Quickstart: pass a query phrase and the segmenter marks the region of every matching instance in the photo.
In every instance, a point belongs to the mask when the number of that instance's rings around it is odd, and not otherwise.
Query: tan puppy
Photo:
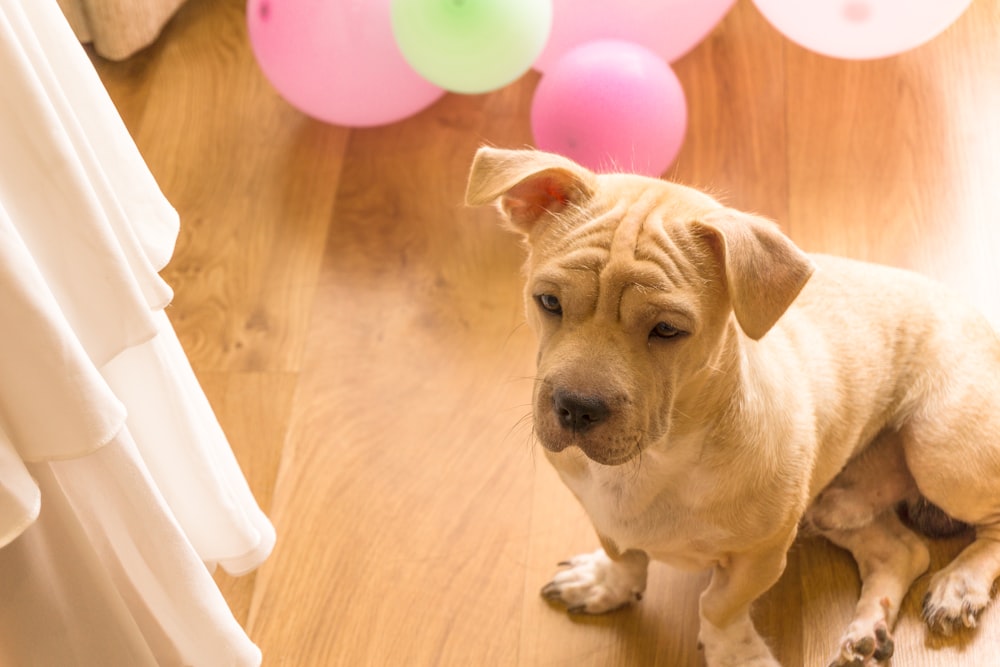
[[[472,167],[466,201],[474,206],[497,200],[510,225],[527,239],[526,300],[528,319],[540,339],[533,424],[549,459],[592,518],[603,549],[573,558],[542,592],[576,612],[601,613],[638,599],[645,586],[648,559],[714,572],[700,603],[700,638],[708,665],[771,666],[778,664],[750,621],[749,605],[778,580],[800,524],[807,523],[854,554],[864,582],[857,612],[833,658],[836,665],[880,662],[892,654],[891,632],[905,591],[928,566],[927,547],[896,514],[903,502],[950,523],[948,516],[976,527],[976,540],[932,580],[923,613],[932,627],[942,631],[974,624],[987,603],[1000,566],[1000,340],[985,320],[940,287],[912,273],[842,259],[805,255],[769,222],[724,207],[703,193],[664,181],[629,175],[595,175],[565,158],[540,152],[482,148]]]

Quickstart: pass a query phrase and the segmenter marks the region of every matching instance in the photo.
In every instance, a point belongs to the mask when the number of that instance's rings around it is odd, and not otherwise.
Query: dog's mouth
[[[536,404],[536,432],[543,447],[550,452],[558,453],[570,447],[577,447],[591,460],[602,465],[617,466],[629,462],[639,454],[638,438],[630,439],[625,435],[630,431],[621,422],[621,406],[614,405],[599,395],[582,393],[561,389],[554,389],[549,396],[540,396]]]
[[[599,439],[578,437],[560,437],[553,440],[540,435],[539,440],[545,449],[554,453],[559,453],[571,447],[576,447],[589,459],[599,464],[607,466],[619,466],[630,462],[640,454],[640,448],[636,445],[628,446],[612,445]]]

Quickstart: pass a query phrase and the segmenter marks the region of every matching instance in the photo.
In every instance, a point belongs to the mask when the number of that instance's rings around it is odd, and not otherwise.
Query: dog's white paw
[[[956,630],[964,628],[975,628],[980,615],[989,603],[992,583],[959,566],[946,568],[937,573],[931,580],[928,592],[923,601],[923,617],[931,629],[949,636]]]
[[[565,567],[540,592],[547,600],[563,602],[570,613],[598,614],[608,612],[641,599],[646,583],[646,561],[632,562],[624,560],[614,561],[601,549],[591,553],[579,555],[560,565]]]
[[[880,664],[889,659],[894,651],[894,643],[885,621],[881,619],[874,623],[863,621],[854,621],[841,640],[839,654],[830,662],[830,667],[848,667],[865,664]]]
[[[705,660],[708,667],[782,667],[753,626],[748,617],[743,620],[735,622],[724,629],[717,628],[703,619],[701,623],[700,643],[704,650]]]

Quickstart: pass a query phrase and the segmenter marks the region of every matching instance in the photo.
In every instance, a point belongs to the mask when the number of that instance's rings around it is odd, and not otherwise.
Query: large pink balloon
[[[252,50],[265,76],[287,101],[306,114],[329,123],[358,127],[381,125],[400,120],[428,106],[444,93],[442,89],[426,81],[407,64],[395,43],[390,20],[390,0],[247,0],[247,20]]]
[[[546,47],[536,61],[535,68],[543,72],[547,71],[559,57],[575,46],[599,39],[616,39],[637,43],[657,53],[668,62],[673,62],[688,52],[705,38],[735,4],[735,0],[554,0],[554,8],[552,30]],[[812,0],[800,0],[806,5]]]
[[[560,153],[596,171],[603,172],[620,170],[655,176],[661,175],[675,158],[683,142],[687,121],[686,101],[680,82],[669,66],[661,57],[642,46],[615,40],[601,40],[582,45],[567,52],[543,75],[535,91],[531,111],[531,125],[537,147],[550,152]]]
[[[783,34],[803,47],[828,56],[847,59],[872,59],[894,55],[916,47],[928,41],[951,25],[970,6],[971,0],[754,0],[761,13]]]

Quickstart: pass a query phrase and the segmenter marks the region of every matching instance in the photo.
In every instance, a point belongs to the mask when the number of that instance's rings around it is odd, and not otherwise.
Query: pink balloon
[[[381,125],[400,120],[428,106],[440,97],[445,91],[425,80],[406,63],[395,42],[390,22],[390,0],[247,0],[247,21],[252,50],[266,78],[289,103],[310,116],[329,123],[358,127]]]
[[[871,59],[891,56],[914,48],[928,41],[949,27],[971,5],[971,0],[754,0],[757,7],[776,29],[801,46],[824,55],[847,59]]]
[[[617,39],[639,44],[657,53],[668,62],[674,62],[703,40],[735,4],[735,0],[555,0],[552,29],[547,45],[535,63],[535,68],[543,72],[548,71],[555,61],[573,47],[598,39]],[[806,5],[812,0],[801,0]]]
[[[543,75],[535,91],[531,111],[532,130],[538,148],[564,155],[595,171],[627,171],[654,176],[660,176],[674,160],[682,145],[687,123],[687,112],[684,92],[674,72],[661,57],[642,46],[616,40],[600,40],[571,49]]]

